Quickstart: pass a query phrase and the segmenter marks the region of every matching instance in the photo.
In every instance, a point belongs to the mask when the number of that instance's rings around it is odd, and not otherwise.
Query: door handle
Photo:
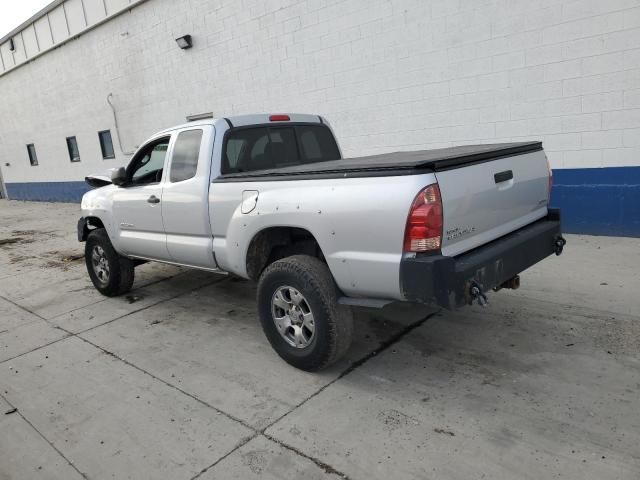
[[[160,199],[155,196],[156,195],[151,195],[147,200],[148,203],[155,204],[160,203]]]
[[[497,173],[494,175],[494,179],[496,184],[498,183],[505,182],[505,181],[513,179],[513,174],[512,170],[508,170],[501,172]]]

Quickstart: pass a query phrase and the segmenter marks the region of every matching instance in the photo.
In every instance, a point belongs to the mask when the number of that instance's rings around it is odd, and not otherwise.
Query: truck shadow
[[[398,303],[393,303],[381,309],[353,307],[354,323],[354,333],[352,346],[344,359],[324,371],[331,375],[343,375],[356,364],[360,364],[384,349],[401,337],[404,333],[422,323],[438,310],[431,307]],[[215,300],[215,307],[217,314],[212,316],[209,322],[219,324],[221,316],[239,323],[235,324],[242,329],[256,330],[256,335],[262,335],[256,304],[256,283],[237,277],[231,276],[205,288],[207,298]],[[205,293],[195,293],[201,296]]]

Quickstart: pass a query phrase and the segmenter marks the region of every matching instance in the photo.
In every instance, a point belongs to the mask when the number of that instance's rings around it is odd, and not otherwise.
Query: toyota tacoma
[[[260,321],[271,346],[289,364],[308,371],[320,370],[338,359],[350,346],[353,331],[352,306],[380,307],[391,302],[416,302],[451,309],[475,302],[486,304],[486,291],[518,287],[520,272],[564,248],[559,211],[548,207],[552,176],[541,142],[470,145],[432,150],[399,152],[343,159],[329,123],[322,116],[303,114],[255,114],[197,121],[158,132],[140,146],[126,167],[114,169],[110,176],[87,177],[88,183],[99,187],[83,195],[77,238],[84,243],[87,271],[96,289],[108,297],[123,294],[132,288],[135,266],[150,260],[221,273],[229,273],[258,282],[257,304]]]

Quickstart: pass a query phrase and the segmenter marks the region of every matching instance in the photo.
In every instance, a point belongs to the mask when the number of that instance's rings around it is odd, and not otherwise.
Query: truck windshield
[[[258,126],[231,130],[225,141],[221,170],[223,174],[271,169],[339,159],[340,153],[331,131],[325,125],[279,125],[277,126]]]

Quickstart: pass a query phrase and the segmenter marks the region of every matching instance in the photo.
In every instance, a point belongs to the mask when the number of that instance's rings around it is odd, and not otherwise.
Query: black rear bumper
[[[561,236],[560,211],[551,209],[546,217],[470,252],[454,257],[434,255],[402,259],[400,273],[401,288],[406,300],[434,304],[449,309],[471,303],[470,287],[475,283],[483,292],[498,287],[521,272],[550,255],[561,252],[563,241]]]

